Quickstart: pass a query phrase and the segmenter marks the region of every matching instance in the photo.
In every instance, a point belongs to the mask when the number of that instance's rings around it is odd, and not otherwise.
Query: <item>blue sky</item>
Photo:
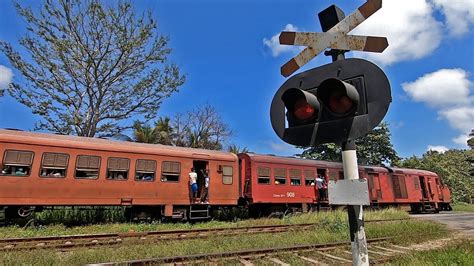
[[[161,32],[170,37],[170,46],[173,50],[169,59],[178,65],[187,77],[187,81],[180,91],[164,102],[157,116],[172,116],[176,113],[186,111],[206,103],[215,106],[224,119],[235,132],[235,136],[229,141],[255,152],[283,155],[291,155],[299,151],[280,140],[271,127],[269,114],[270,104],[274,94],[286,79],[280,75],[280,67],[299,52],[298,47],[278,45],[276,36],[283,30],[308,31],[321,32],[317,13],[334,3],[348,15],[364,1],[266,0],[259,1],[243,0],[220,1],[216,0],[194,1],[176,0],[142,1],[132,1],[138,11],[151,9]],[[361,57],[376,62],[386,73],[391,83],[393,101],[385,120],[389,122],[394,146],[401,157],[420,155],[430,148],[441,151],[450,148],[466,148],[466,136],[474,126],[474,0],[414,0],[406,1],[384,0],[383,8],[356,28],[351,34],[381,36],[387,36],[390,45],[383,54],[349,52],[345,57]],[[28,109],[9,97],[0,98],[0,128],[15,128],[31,130],[38,119]],[[18,39],[26,33],[24,21],[17,14],[10,0],[0,0],[0,39],[9,42],[19,49]],[[22,78],[20,74],[12,68],[6,57],[0,53],[0,87],[5,88],[10,81]],[[320,55],[298,71],[303,71],[330,62],[330,58]],[[40,6],[39,2],[26,2],[22,5]]]

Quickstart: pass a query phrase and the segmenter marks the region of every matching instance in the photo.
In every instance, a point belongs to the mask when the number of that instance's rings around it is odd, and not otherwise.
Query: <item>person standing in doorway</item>
[[[204,187],[202,193],[201,199],[201,203],[209,204],[208,203],[208,197],[209,181],[209,177],[208,170],[201,169],[201,173],[203,174],[205,183],[204,182]]]
[[[191,194],[192,200],[191,198],[192,203],[194,203],[196,198],[197,198],[198,187],[197,182],[197,173],[196,173],[194,168],[191,168],[191,172],[189,174],[189,180],[191,191],[192,196]]]
[[[316,187],[318,190],[318,200],[321,201],[323,200],[324,194],[324,183],[323,185],[324,180],[321,175],[318,175],[315,179]]]

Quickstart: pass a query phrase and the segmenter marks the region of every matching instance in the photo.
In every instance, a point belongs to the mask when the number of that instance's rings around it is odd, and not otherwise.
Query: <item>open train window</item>
[[[286,169],[284,168],[275,168],[274,171],[275,185],[285,185],[286,183],[286,178],[287,174],[286,173]]]
[[[308,186],[314,186],[315,176],[315,171],[313,170],[304,170],[305,181],[305,185]]]
[[[179,181],[180,171],[180,162],[177,162],[166,161],[162,162],[162,172],[161,181],[164,182],[177,182]]]
[[[135,180],[140,181],[154,181],[155,179],[156,165],[156,161],[152,160],[137,159],[136,164],[136,169]]]
[[[78,179],[97,179],[99,175],[100,163],[101,159],[99,156],[83,155],[79,155],[77,156],[75,177]]]
[[[108,158],[107,171],[107,179],[110,180],[127,180],[128,178],[128,174],[130,162],[131,161],[127,158],[118,158],[110,157],[112,158]]]
[[[270,184],[270,168],[264,167],[258,167],[258,184]]]
[[[34,155],[35,154],[31,151],[7,150],[6,150],[4,154],[3,164],[1,167],[1,175],[20,176],[29,176],[31,172],[31,167]]]
[[[295,186],[300,186],[301,184],[301,170],[297,169],[290,169],[290,185]]]
[[[223,184],[227,185],[231,185],[233,182],[233,167],[231,166],[222,166],[222,180]]]
[[[40,175],[41,177],[54,178],[64,178],[66,175],[69,158],[69,154],[59,153],[43,153],[41,164]]]

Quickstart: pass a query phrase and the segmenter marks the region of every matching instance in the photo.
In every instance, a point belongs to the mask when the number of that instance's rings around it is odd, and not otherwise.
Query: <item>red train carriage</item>
[[[432,172],[423,170],[366,166],[360,166],[360,176],[368,180],[369,191],[372,206],[390,206],[409,207],[413,212],[448,210],[451,208],[449,204],[451,200],[449,188],[443,184],[438,176]]]
[[[304,211],[322,205],[327,205],[326,201],[318,202],[319,196],[314,186],[314,179],[316,175],[323,176],[326,181],[343,179],[344,175],[341,163],[281,157],[268,155],[246,154],[238,154],[241,164],[243,195],[253,213],[284,212],[293,209]],[[372,207],[392,206],[407,207],[414,211],[429,211],[450,210],[450,195],[449,188],[443,185],[440,179],[435,173],[422,170],[369,166],[359,166],[359,176],[368,180],[370,198]]]
[[[278,212],[282,212],[294,209],[308,210],[318,206],[318,192],[315,186],[315,176],[323,176],[326,180],[335,173],[337,176],[342,169],[340,163],[291,158],[273,156],[271,155],[261,155],[249,153],[239,154],[241,164],[243,196],[247,201],[247,203],[251,208],[251,212],[256,215],[261,213]]]
[[[229,205],[236,206],[239,196],[238,157],[232,153],[127,142],[122,142],[100,139],[4,130],[0,130],[0,166],[2,170],[0,178],[0,217],[18,214],[25,217],[34,207],[53,206],[130,206],[131,215],[136,216],[145,214],[149,215],[179,218],[199,218],[208,217],[208,205],[191,205],[188,174],[193,166],[197,171],[201,189],[204,181],[200,169],[207,169],[210,175],[209,198],[210,205],[223,206]]]

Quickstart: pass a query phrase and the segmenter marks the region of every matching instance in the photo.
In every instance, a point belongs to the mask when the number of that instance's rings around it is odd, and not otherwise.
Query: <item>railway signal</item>
[[[348,212],[353,261],[353,265],[369,265],[369,261],[363,219],[363,205],[369,205],[368,186],[366,180],[359,180],[355,142],[356,139],[365,135],[378,125],[385,115],[391,102],[390,85],[383,71],[371,62],[361,59],[344,59],[344,50],[355,50],[377,52],[383,52],[388,45],[387,39],[383,37],[361,36],[346,35],[354,28],[382,7],[382,0],[369,0],[345,18],[342,10],[333,5],[318,14],[324,33],[306,32],[281,32],[280,37],[280,44],[291,45],[303,45],[307,47],[301,52],[281,67],[281,75],[288,77],[314,57],[328,48],[333,49],[324,54],[332,56],[333,62],[301,73],[293,76],[284,83],[274,96],[271,106],[271,118],[272,126],[279,137],[288,143],[300,146],[312,146],[325,143],[341,143],[344,175],[347,180],[329,181],[329,204],[348,204]]]
[[[310,146],[325,143],[340,143],[361,137],[368,133],[381,122],[387,111],[391,100],[389,81],[383,71],[373,63],[362,59],[352,58],[338,61],[294,75],[283,84],[274,96],[271,106],[271,120],[274,130],[281,139],[290,144],[301,146]]]

